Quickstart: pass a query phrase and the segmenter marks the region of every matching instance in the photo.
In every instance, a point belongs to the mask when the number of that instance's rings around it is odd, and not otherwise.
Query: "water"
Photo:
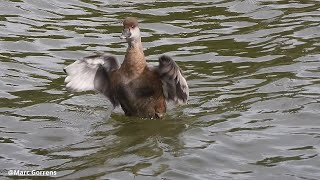
[[[319,147],[320,135],[320,53],[320,0],[303,1],[267,0],[228,0],[175,2],[153,1],[91,1],[79,0],[63,1],[1,0],[0,12],[0,170],[56,170],[58,178],[65,179],[90,178],[107,179],[320,179]],[[188,105],[177,107],[172,106],[163,120],[149,120],[125,117],[119,109],[111,114],[112,106],[103,96],[92,93],[70,93],[65,90],[63,67],[82,57],[99,52],[113,53],[122,62],[127,45],[119,38],[121,30],[121,20],[127,16],[136,16],[140,19],[146,58],[155,65],[159,56],[164,53],[173,57],[185,72],[190,86],[190,100]]]

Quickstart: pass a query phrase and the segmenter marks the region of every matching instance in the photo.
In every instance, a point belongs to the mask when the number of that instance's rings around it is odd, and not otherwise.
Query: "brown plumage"
[[[151,68],[147,66],[142,46],[140,32],[136,18],[132,17],[128,17],[123,22],[123,31],[121,37],[128,42],[128,48],[123,62],[120,68],[117,61],[113,56],[101,55],[89,56],[66,67],[65,70],[68,75],[66,78],[67,88],[76,91],[94,90],[106,95],[115,107],[120,104],[126,115],[153,118],[161,118],[166,111],[166,100],[173,100],[171,101],[186,103],[189,93],[187,84],[178,65],[168,56],[161,56],[159,59],[159,66]]]
[[[123,27],[126,28],[134,27],[138,26],[138,22],[136,18],[134,17],[128,17],[124,19],[123,23]]]

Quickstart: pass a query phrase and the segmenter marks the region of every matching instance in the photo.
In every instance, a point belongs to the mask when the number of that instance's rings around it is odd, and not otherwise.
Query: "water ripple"
[[[251,0],[179,1],[92,1],[74,0],[66,2],[56,1],[4,0],[0,9],[0,122],[0,169],[22,169],[57,170],[59,178],[76,179],[81,178],[122,179],[262,179],[319,179],[319,119],[320,100],[319,82],[320,73],[319,51],[320,25],[318,1]],[[190,100],[188,105],[177,107],[169,106],[169,111],[163,120],[149,120],[125,117],[120,109],[112,111],[112,105],[101,96],[93,93],[68,93],[63,85],[64,75],[62,68],[75,60],[96,52],[114,53],[121,62],[127,45],[119,39],[122,18],[135,15],[140,20],[146,58],[154,65],[161,54],[171,55],[185,72],[190,86]]]

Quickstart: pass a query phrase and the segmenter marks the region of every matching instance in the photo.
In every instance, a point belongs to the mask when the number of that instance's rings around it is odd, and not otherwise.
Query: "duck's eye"
[[[135,26],[131,26],[131,28],[135,28]]]

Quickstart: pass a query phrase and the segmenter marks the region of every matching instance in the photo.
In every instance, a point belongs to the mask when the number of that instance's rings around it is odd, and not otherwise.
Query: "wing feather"
[[[82,59],[83,60],[78,60],[64,68],[64,71],[68,74],[65,80],[66,86],[68,90],[76,92],[87,91],[93,90],[101,93],[108,97],[114,106],[118,105],[118,101],[117,101],[111,88],[111,80],[110,80],[112,72],[119,69],[119,64],[115,57],[111,56],[103,55],[92,55],[94,56],[89,56]]]
[[[185,104],[187,102],[189,95],[189,87],[180,67],[176,64],[174,60],[168,56],[164,55],[159,58],[159,65],[157,69],[161,79],[162,83],[163,93],[167,100]]]

